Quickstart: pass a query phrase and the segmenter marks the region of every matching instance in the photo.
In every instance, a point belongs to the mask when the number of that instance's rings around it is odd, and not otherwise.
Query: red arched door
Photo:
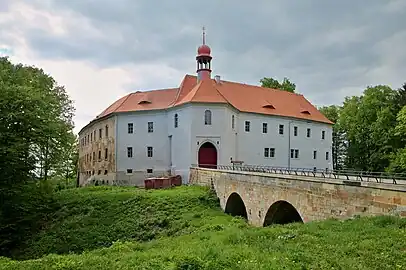
[[[206,142],[199,148],[198,157],[198,161],[199,167],[210,168],[217,168],[217,151],[215,147],[212,143],[208,142]]]

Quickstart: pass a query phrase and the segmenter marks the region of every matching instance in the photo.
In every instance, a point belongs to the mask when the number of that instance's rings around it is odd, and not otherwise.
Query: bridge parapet
[[[194,184],[212,186],[220,199],[221,208],[231,214],[245,216],[250,223],[259,226],[268,225],[274,223],[285,223],[291,221],[301,221],[305,222],[330,218],[336,218],[341,219],[350,218],[356,215],[380,215],[384,214],[406,216],[406,186],[397,180],[396,182],[372,181],[339,177],[326,177],[315,175],[286,174],[270,172],[248,171],[232,169],[225,167],[221,169],[211,169],[192,167],[190,171],[190,182]]]

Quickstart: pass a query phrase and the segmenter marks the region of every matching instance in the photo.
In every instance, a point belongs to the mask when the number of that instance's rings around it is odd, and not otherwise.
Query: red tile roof
[[[102,117],[115,112],[124,112],[165,109],[188,103],[218,103],[229,104],[240,111],[245,112],[273,115],[297,118],[332,124],[325,116],[321,113],[302,95],[280,90],[226,81],[216,82],[214,79],[197,82],[197,76],[186,75],[183,80],[179,88],[156,90],[132,93],[118,100],[101,113],[98,117]]]

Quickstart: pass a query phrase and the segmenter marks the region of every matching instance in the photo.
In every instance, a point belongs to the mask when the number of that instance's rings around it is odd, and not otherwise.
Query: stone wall
[[[320,178],[252,172],[223,171],[199,168],[190,168],[190,184],[209,185],[213,183],[216,192],[220,200],[221,207],[225,209],[229,196],[233,193],[237,193],[242,199],[245,205],[248,219],[251,224],[260,226],[264,224],[265,217],[270,207],[278,201],[285,201],[291,204],[298,212],[304,222],[334,218],[343,219],[355,216],[391,214],[406,216],[406,185],[385,184],[372,182],[358,182],[350,184],[338,179]],[[356,187],[355,184],[362,184]]]
[[[89,125],[80,132],[79,137],[79,185],[85,185],[89,183],[93,183],[95,181],[103,182],[106,184],[112,184],[116,177],[115,137],[116,139],[115,130],[115,117],[114,116],[97,121]],[[87,143],[84,145],[82,141],[86,136]],[[99,130],[102,130],[102,137],[99,136]],[[107,149],[107,159],[105,156],[105,149]],[[99,150],[101,153],[101,157],[99,160]],[[108,130],[106,137],[106,126]]]

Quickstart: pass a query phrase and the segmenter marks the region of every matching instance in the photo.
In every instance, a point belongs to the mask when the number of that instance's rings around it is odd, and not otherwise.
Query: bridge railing
[[[406,174],[397,173],[379,172],[360,171],[350,170],[336,170],[320,169],[298,168],[279,167],[275,166],[253,165],[230,165],[192,164],[192,168],[196,168],[200,167],[204,168],[224,170],[267,173],[305,176],[312,177],[325,178],[340,179],[348,181],[360,181],[396,184],[406,185]]]

